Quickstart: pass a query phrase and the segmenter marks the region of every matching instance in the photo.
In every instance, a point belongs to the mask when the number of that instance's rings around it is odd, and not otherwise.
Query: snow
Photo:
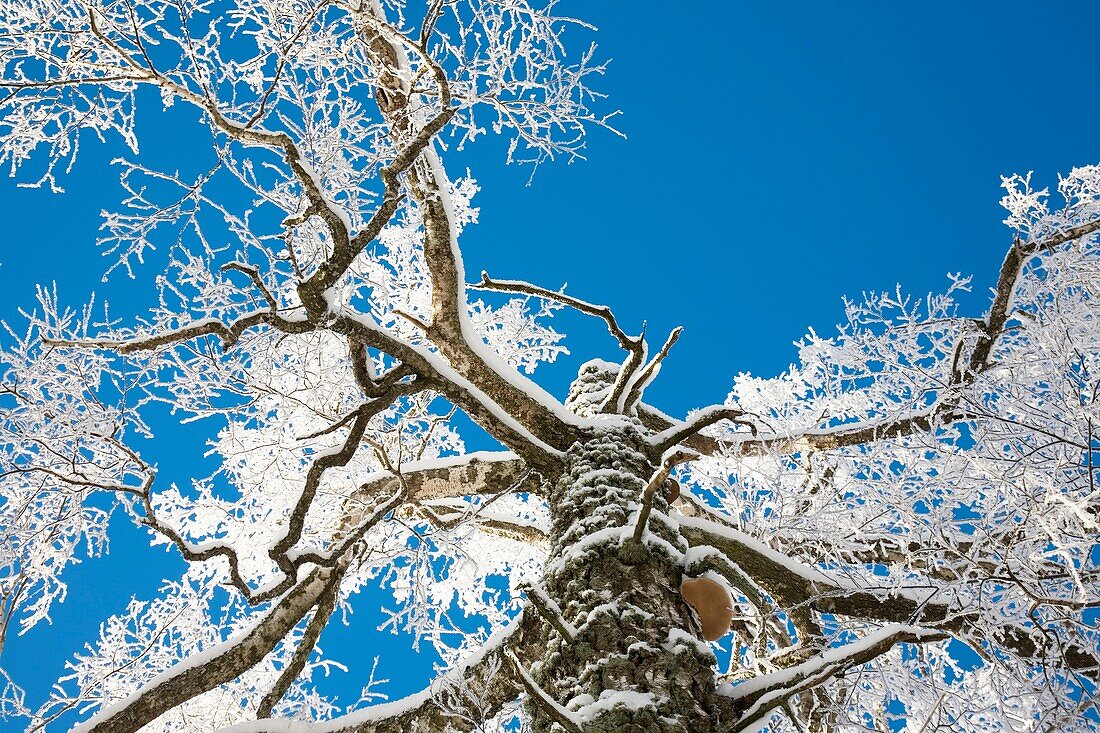
[[[434,688],[442,682],[438,680],[431,687],[395,701],[377,704],[324,722],[307,722],[292,720],[274,720],[248,721],[222,729],[217,733],[333,733],[374,721],[380,721],[417,709],[432,699]],[[490,654],[498,650],[519,627],[523,617],[521,612],[509,625],[495,634],[483,645],[446,673],[448,677],[462,679],[467,671],[481,662]]]
[[[756,553],[783,567],[793,574],[812,583],[822,583],[832,587],[837,582],[819,571],[771,548],[765,543],[749,535],[727,526],[699,517],[680,516],[678,519],[681,527],[691,527],[745,545]]]
[[[86,721],[73,727],[70,733],[86,733],[102,722],[124,710],[139,698],[164,683],[212,661],[238,646],[262,644],[262,639],[247,640],[248,636],[267,620],[282,611],[276,605],[266,614],[222,643],[192,654],[147,682],[128,696],[98,711]],[[315,593],[318,586],[323,586],[327,581],[327,577],[318,577],[308,586],[296,588],[292,591],[305,595],[311,590]]]
[[[631,710],[639,710],[647,707],[652,708],[656,706],[656,696],[652,693],[644,693],[628,690],[604,690],[597,701],[582,705],[576,709],[575,717],[579,722],[584,723],[595,719],[603,713],[618,708],[625,708]]]
[[[857,641],[831,648],[809,660],[798,665],[767,674],[757,676],[734,685],[726,683],[718,687],[718,694],[736,700],[760,693],[764,693],[744,715],[743,719],[751,719],[760,712],[768,710],[770,702],[787,694],[793,686],[810,682],[823,675],[827,678],[832,676],[832,668],[893,638],[903,635],[918,639],[942,639],[943,631],[901,624],[891,624],[869,633]]]
[[[363,399],[352,377],[333,368],[347,359],[347,340],[318,319],[315,331],[278,338],[260,328],[223,352],[161,348],[132,361],[108,353],[142,340],[170,340],[255,318],[256,287],[219,271],[221,262],[257,263],[285,321],[311,321],[295,292],[297,282],[333,252],[318,220],[283,231],[287,216],[301,210],[301,187],[314,187],[349,232],[378,206],[378,171],[396,146],[371,103],[378,60],[351,52],[330,63],[354,32],[344,12],[399,16],[401,3],[376,2],[307,19],[302,3],[230,2],[260,57],[287,63],[280,83],[269,88],[262,70],[228,62],[224,23],[206,24],[194,39],[154,9],[133,16],[132,36],[107,23],[101,31],[129,48],[136,37],[185,62],[176,72],[229,90],[215,112],[202,97],[156,75],[94,87],[79,79],[130,73],[121,58],[40,28],[88,28],[84,4],[67,0],[16,0],[0,22],[8,70],[29,84],[8,99],[0,146],[14,174],[29,156],[45,154],[47,171],[75,153],[83,130],[120,139],[133,150],[120,164],[128,199],[103,219],[108,252],[127,265],[154,246],[165,253],[149,274],[159,296],[137,321],[61,312],[47,301],[2,356],[6,387],[4,427],[13,464],[0,489],[5,572],[27,592],[0,623],[32,628],[63,598],[71,564],[107,545],[109,516],[90,498],[97,489],[133,496],[155,473],[123,441],[147,433],[148,406],[167,402],[183,421],[227,418],[229,438],[215,440],[220,474],[196,481],[195,494],[158,489],[157,506],[197,552],[234,544],[244,576],[262,592],[277,582],[265,553],[308,462],[339,450],[327,441],[296,439]],[[868,689],[889,690],[911,712],[934,702],[911,678],[953,680],[936,706],[990,710],[997,721],[1059,718],[1070,674],[1054,656],[1034,660],[1004,644],[1005,627],[1046,636],[1045,649],[1098,648],[1095,629],[1061,622],[1068,604],[1095,605],[1095,440],[1098,350],[1096,222],[1100,216],[1100,167],[1087,165],[1058,179],[1056,197],[1021,175],[1003,179],[1008,226],[1019,235],[985,319],[970,318],[952,293],[969,289],[969,279],[954,277],[948,291],[916,299],[898,289],[845,302],[846,320],[832,336],[807,333],[789,370],[771,380],[739,375],[726,402],[694,413],[697,422],[731,406],[753,415],[768,450],[737,451],[751,432],[727,420],[704,430],[730,448],[679,469],[746,532],[703,518],[683,518],[682,529],[702,528],[806,581],[804,589],[838,599],[852,588],[951,607],[1001,664],[963,675],[930,644],[920,665],[892,654],[868,674]],[[541,428],[474,386],[482,363],[522,401],[565,425],[590,429],[638,424],[625,416],[578,417],[515,368],[513,329],[489,339],[467,295],[458,235],[471,215],[469,182],[450,185],[434,142],[424,154],[451,225],[452,304],[463,343],[450,344],[466,361],[454,369],[414,327],[431,295],[421,259],[402,260],[365,255],[325,298],[331,312],[373,311],[385,297],[414,304],[406,330],[349,314],[458,386],[489,428],[524,455],[560,455],[557,430]],[[468,105],[479,99],[541,155],[583,144],[582,127],[602,123],[585,109],[583,76],[603,69],[586,55],[564,57],[550,12],[521,1],[462,4],[462,27],[435,45],[455,83],[457,147],[482,126]],[[199,608],[178,623],[165,612],[119,614],[107,620],[96,646],[76,655],[45,708],[103,709],[78,731],[240,642],[265,612],[221,590],[226,562],[190,566],[217,577],[199,595],[164,589],[158,599]],[[432,602],[408,601],[410,626],[439,632],[434,600],[465,586],[459,605],[499,626],[510,611],[511,594],[476,600],[492,563],[511,588],[536,575],[542,554],[516,541],[447,536],[450,547],[414,567],[385,554],[407,538],[399,520],[377,526],[381,560],[347,583],[358,588],[370,572],[408,573],[388,588],[399,602],[423,581]],[[213,184],[143,167],[134,120],[134,86],[161,85],[162,100],[194,103],[243,146],[221,156]],[[329,545],[358,483],[394,479],[361,455],[348,469],[330,473],[292,558]],[[459,430],[440,421],[431,437],[418,425],[439,415],[403,404],[380,416],[368,437],[400,456],[462,452]],[[271,685],[290,638],[253,669],[196,705],[186,702],[157,723],[156,733],[187,717],[207,733],[214,696],[247,698]],[[917,435],[822,451],[823,436],[877,429],[958,403],[974,410],[966,419]],[[599,509],[570,528],[566,552],[549,571],[626,541],[633,524],[583,535],[600,521]],[[395,41],[401,82],[424,81],[407,118],[414,127],[435,113],[438,102],[424,64]],[[791,674],[825,675],[830,658],[860,651],[882,630],[797,668],[736,686],[733,695],[792,682]],[[457,467],[472,461],[519,461],[514,453],[496,451],[402,464],[406,472]],[[415,251],[423,233],[407,188],[394,224]],[[646,532],[646,542],[691,568],[715,550],[699,547],[677,556],[676,545]],[[963,379],[952,369],[977,340],[992,348],[989,360]],[[854,720],[881,701],[881,695],[852,688],[845,702]],[[867,620],[827,617],[829,636],[865,633]],[[250,144],[297,139],[292,172],[274,151]],[[370,717],[406,711],[426,700],[427,692],[373,708]],[[537,527],[529,513],[513,519],[504,496],[484,516]],[[259,88],[280,130],[274,133],[252,116]],[[286,29],[301,23],[302,53],[285,54]],[[522,100],[493,97],[499,78],[523,88]],[[639,409],[668,419],[661,441],[691,425],[639,404]],[[134,629],[160,636],[152,653],[124,636]],[[166,205],[160,186],[184,186],[183,206]],[[252,203],[239,213],[222,198],[230,185]],[[630,491],[627,475],[592,471],[582,481],[615,479]],[[585,706],[646,704],[612,694]],[[450,663],[470,639],[452,645],[433,637]],[[91,346],[101,349],[44,348],[43,338]],[[205,240],[197,222],[217,220],[217,241]],[[745,646],[744,670],[768,662]],[[371,267],[394,269],[392,281],[373,281]],[[679,648],[698,641],[677,630],[668,641]],[[324,718],[325,708],[305,705],[300,714]],[[291,368],[271,366],[287,356],[303,358]],[[597,612],[645,613],[622,604]],[[534,590],[549,608],[561,610],[543,589]],[[779,608],[776,623],[790,623],[791,608]],[[450,484],[416,498],[454,493]],[[372,355],[380,372],[395,359]],[[42,87],[43,72],[63,86]],[[1089,235],[1068,244],[1068,231]],[[441,499],[439,506],[478,506]]]
[[[578,634],[578,629],[569,622],[564,616],[558,603],[551,598],[540,584],[532,583],[527,587],[527,592],[536,596],[541,603],[552,613],[555,614],[569,636],[574,640]]]
[[[664,646],[667,651],[675,652],[678,647],[688,647],[694,650],[697,654],[706,656],[713,653],[708,643],[702,640],[682,629],[673,627],[669,631],[668,638]]]
[[[433,469],[442,469],[462,466],[474,462],[505,462],[518,459],[516,454],[510,451],[474,451],[459,455],[414,461],[403,464],[403,470],[410,472]]]
[[[621,546],[625,541],[632,541],[635,516],[627,526],[616,526],[608,527],[589,533],[565,549],[560,555],[549,562],[546,567],[546,574],[558,574],[571,563],[582,561],[587,554],[605,545]],[[673,558],[680,558],[680,550],[664,539],[651,532],[642,537],[642,543],[651,548],[656,549]]]

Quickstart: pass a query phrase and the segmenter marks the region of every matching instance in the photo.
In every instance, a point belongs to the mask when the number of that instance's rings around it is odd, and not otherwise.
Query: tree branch
[[[866,664],[900,643],[923,643],[945,640],[950,636],[942,631],[903,625],[892,625],[870,633],[858,641],[838,647],[831,648],[802,663],[791,668],[753,678],[735,686],[724,695],[734,701],[739,717],[735,722],[723,730],[733,733],[750,730],[764,721],[771,711],[786,704],[794,696],[813,689],[838,676],[842,676],[853,668]]]
[[[1095,220],[1035,242],[1014,241],[1001,266],[990,311],[983,320],[961,319],[978,327],[979,337],[967,361],[969,367],[964,370],[953,364],[950,381],[942,387],[944,394],[931,406],[918,412],[829,428],[809,430],[786,436],[757,436],[755,427],[752,439],[721,441],[698,436],[698,429],[717,422],[719,418],[695,427],[696,421],[723,410],[729,411],[731,421],[753,426],[735,418],[745,415],[734,408],[717,406],[703,409],[693,421],[680,425],[653,408],[640,405],[640,416],[647,428],[660,431],[653,441],[666,447],[678,431],[683,434],[678,440],[706,455],[713,455],[725,446],[744,455],[759,455],[772,451],[790,453],[808,450],[830,450],[926,432],[972,415],[960,407],[959,400],[952,392],[975,381],[978,375],[993,367],[992,353],[1011,316],[1011,303],[1020,274],[1029,258],[1100,230],[1100,220]]]
[[[651,437],[650,441],[653,446],[662,452],[681,443],[684,443],[697,434],[703,429],[724,420],[749,426],[755,433],[755,427],[750,423],[742,419],[748,413],[736,408],[718,405],[698,411],[689,421],[676,425],[672,425],[665,430]]]
[[[535,682],[519,659],[512,654],[506,652],[508,658],[511,662],[515,672],[528,696],[560,727],[569,733],[582,733],[581,726],[574,717],[572,713],[558,703]]]
[[[523,294],[559,303],[604,321],[610,333],[624,350],[628,352],[628,356],[621,366],[608,396],[601,407],[601,412],[608,413],[620,411],[622,399],[630,385],[635,383],[634,377],[644,362],[647,350],[644,324],[641,335],[634,337],[628,335],[619,325],[612,311],[608,306],[595,304],[567,295],[562,291],[553,291],[524,281],[491,279],[486,272],[482,270],[480,282],[470,287],[482,290]]]
[[[627,334],[619,325],[611,309],[604,305],[596,305],[568,295],[561,291],[553,291],[524,281],[512,280],[498,280],[490,278],[486,271],[482,271],[480,283],[470,286],[475,289],[528,295],[563,304],[580,312],[603,320],[611,334],[625,351],[632,352],[638,351],[643,340],[641,336],[633,337]]]
[[[492,516],[486,516],[473,507],[474,513],[446,504],[432,503],[420,503],[420,508],[445,529],[453,529],[468,519],[478,530],[510,539],[522,541],[538,546],[548,545],[549,538],[546,532],[534,526]]]
[[[964,641],[986,638],[985,634],[972,634],[976,612],[933,602],[928,598],[906,595],[906,589],[874,589],[843,587],[814,568],[797,561],[730,527],[700,517],[679,517],[681,531],[692,547],[709,546],[719,550],[791,614],[802,609],[880,623],[917,624],[951,633]],[[1007,625],[997,643],[1005,650],[1025,660],[1034,660],[1052,650],[1066,668],[1100,680],[1100,657],[1092,651],[1070,644],[1051,650],[1049,641],[1039,630]]]
[[[375,705],[327,721],[313,722],[279,719],[253,721],[228,727],[217,733],[406,733],[414,731],[473,730],[481,721],[471,722],[451,714],[439,705],[438,696],[451,682],[453,687],[471,695],[470,704],[480,710],[486,718],[493,716],[505,705],[519,697],[525,691],[515,674],[503,672],[512,665],[500,665],[505,654],[514,654],[521,664],[528,667],[543,655],[543,642],[537,616],[523,614],[469,658],[455,666],[443,679],[437,679],[428,689],[397,701]]]
[[[273,709],[286,694],[304,668],[319,639],[321,633],[326,627],[339,597],[339,577],[336,575],[322,594],[291,660],[283,670],[272,688],[260,701],[257,712],[257,718],[270,718]]]
[[[1038,254],[1051,251],[1058,246],[1100,230],[1100,219],[1071,228],[1036,242],[1024,242],[1017,238],[1006,254],[999,272],[994,298],[989,312],[983,321],[982,334],[972,352],[969,361],[969,371],[972,376],[989,368],[991,353],[1006,325],[1011,313],[1011,304],[1019,276],[1028,260]]]
[[[535,474],[527,473],[525,462],[508,452],[487,452],[481,451],[451,458],[425,460],[402,464],[402,475],[410,491],[409,501],[419,503],[435,500],[477,495],[497,494],[514,486],[519,490],[542,494],[543,489],[541,479]],[[396,485],[396,478],[387,474],[379,474],[364,484],[356,495],[377,495]]]
[[[132,733],[171,709],[203,693],[232,680],[261,661],[299,622],[339,577],[347,566],[343,565],[336,568],[318,568],[290,590],[255,626],[203,653],[201,663],[184,660],[152,680],[136,693],[122,701],[101,710],[86,722],[73,728],[72,733]]]
[[[232,347],[248,329],[264,324],[271,325],[286,333],[302,333],[312,330],[313,326],[307,322],[283,319],[268,311],[248,313],[226,325],[218,319],[208,318],[199,320],[182,327],[147,336],[124,340],[100,339],[65,339],[43,338],[43,343],[47,345],[77,348],[90,348],[111,349],[122,355],[152,350],[164,346],[180,343],[204,336],[215,335],[220,338],[224,349]]]
[[[625,413],[630,411],[632,407],[640,401],[643,396],[645,390],[656,377],[660,370],[661,364],[677,341],[683,329],[678,326],[672,330],[658,353],[638,375],[632,384],[621,411]]]
[[[675,466],[684,463],[697,459],[697,455],[683,451],[677,451],[665,457],[658,469],[652,475],[642,493],[642,504],[632,536],[633,542],[641,542],[648,525],[649,517],[651,513],[654,494],[658,487],[662,486]]]
[[[533,583],[519,587],[526,594],[531,603],[539,613],[560,635],[567,643],[574,643],[578,630],[563,618],[560,607],[547,594],[541,585]]]

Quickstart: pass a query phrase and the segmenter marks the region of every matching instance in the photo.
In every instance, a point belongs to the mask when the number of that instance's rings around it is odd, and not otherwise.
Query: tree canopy
[[[82,731],[510,730],[525,724],[536,730],[1090,730],[1097,728],[1097,408],[1100,391],[1100,166],[1073,168],[1052,193],[1020,175],[1003,179],[1009,242],[985,313],[967,313],[955,302],[971,281],[957,274],[941,294],[870,293],[846,303],[846,320],[834,335],[806,334],[794,366],[773,379],[740,374],[725,401],[677,418],[645,399],[681,334],[628,329],[607,306],[534,282],[465,273],[459,240],[477,216],[475,180],[446,171],[446,153],[493,134],[506,139],[508,162],[538,164],[580,156],[590,130],[614,130],[614,109],[591,84],[605,68],[594,46],[565,51],[585,25],[533,0],[161,1],[2,0],[0,160],[25,181],[55,188],[89,134],[124,142],[131,154],[117,162],[127,197],[105,217],[101,241],[115,271],[154,281],[155,295],[139,316],[118,318],[94,303],[72,311],[48,288],[8,335],[2,383],[3,472],[0,476],[0,637],[39,625],[65,595],[64,570],[105,543],[111,512],[124,512],[188,565],[182,576],[108,620],[43,704],[30,706],[18,680],[3,677],[2,712],[38,731],[77,713]],[[377,704],[373,670],[359,659],[363,699],[345,709],[313,684],[334,663],[317,643],[327,624],[367,596],[366,586],[387,590],[389,622],[442,656],[432,687],[406,699]],[[164,486],[137,446],[154,435],[149,416],[160,407],[208,427],[216,471]],[[599,319],[622,352],[621,361],[588,360],[567,395],[551,395],[532,375],[565,350],[550,318],[564,308]],[[209,166],[182,159],[158,167],[139,144],[138,110],[188,105],[211,153]],[[465,417],[499,443],[498,451],[468,451]],[[156,274],[141,265],[159,247],[168,266]]]

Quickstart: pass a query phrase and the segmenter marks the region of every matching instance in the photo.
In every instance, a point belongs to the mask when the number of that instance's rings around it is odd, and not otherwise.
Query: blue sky
[[[1100,7],[1090,2],[876,3],[567,2],[559,9],[599,25],[596,41],[612,63],[601,83],[627,140],[595,131],[584,163],[544,165],[527,187],[529,169],[503,168],[502,146],[489,142],[447,159],[452,175],[468,167],[482,185],[480,222],[462,240],[471,280],[484,268],[497,277],[523,278],[610,305],[631,331],[645,319],[656,339],[678,324],[686,331],[647,398],[671,414],[722,399],[738,371],[772,375],[786,368],[807,325],[827,334],[841,318],[841,295],[901,286],[918,294],[943,288],[948,271],[974,274],[975,292],[966,304],[979,316],[1011,234],[1001,223],[999,175],[1034,170],[1039,185],[1052,185],[1070,166],[1100,162],[1096,128],[1100,49],[1094,38]],[[34,282],[58,281],[63,300],[79,305],[93,288],[126,308],[137,305],[124,275],[99,284],[103,263],[93,245],[100,210],[118,202],[117,175],[106,165],[121,149],[88,139],[63,196],[2,183],[0,195],[6,226],[0,237],[0,317],[17,322],[16,308],[32,304]],[[161,555],[139,554],[140,536],[120,523],[115,556],[83,564],[70,572],[71,594],[51,625],[10,641],[5,661],[39,699],[58,675],[64,659],[94,633],[101,615],[122,609],[131,594],[146,596],[172,567]],[[566,314],[556,326],[568,332],[573,357],[545,369],[539,381],[560,396],[581,360],[615,353],[601,326]],[[391,655],[408,648],[371,634],[372,612],[366,605],[352,627],[331,641],[350,656]],[[164,482],[184,482],[199,455],[154,448]],[[393,692],[400,695],[422,686],[425,664],[406,656],[408,673],[394,678]],[[185,150],[188,142],[152,112],[141,124],[150,135],[168,131],[165,150]]]

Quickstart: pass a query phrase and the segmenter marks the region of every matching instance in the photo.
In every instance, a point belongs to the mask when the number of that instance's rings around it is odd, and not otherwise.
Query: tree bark
[[[657,467],[638,426],[609,421],[609,428],[594,430],[588,438],[573,445],[566,454],[565,469],[551,491],[551,549],[544,575],[546,595],[558,605],[564,623],[544,625],[549,635],[545,656],[532,675],[548,697],[564,706],[582,732],[663,733],[681,732],[704,733],[717,730],[719,702],[715,693],[714,656],[702,639],[699,622],[680,594],[680,557],[688,546],[673,522],[667,522],[668,502],[658,491],[642,542],[632,540],[644,489]],[[564,728],[556,714],[531,696],[530,708],[536,732],[548,732]],[[583,374],[573,393],[585,387]],[[573,409],[584,408],[571,399]]]

